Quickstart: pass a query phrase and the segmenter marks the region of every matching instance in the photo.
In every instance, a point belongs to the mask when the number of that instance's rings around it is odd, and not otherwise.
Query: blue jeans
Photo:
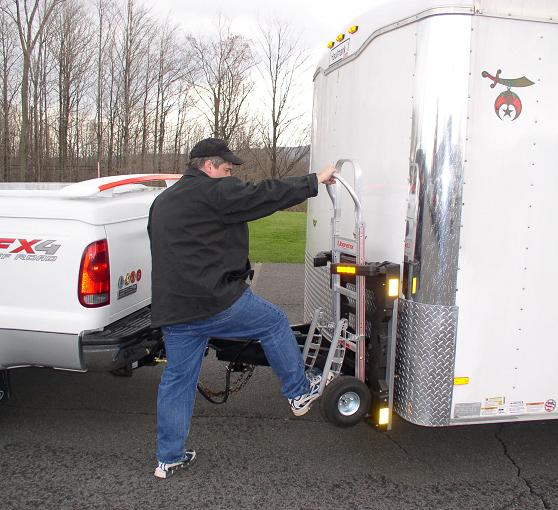
[[[183,456],[195,402],[197,384],[204,354],[210,337],[238,338],[258,338],[270,365],[282,383],[282,394],[288,398],[293,398],[309,392],[309,383],[305,376],[304,365],[300,350],[285,314],[281,309],[256,295],[248,288],[231,307],[207,319],[162,327],[167,357],[167,364],[162,375],[158,391],[157,414],[157,461],[169,463],[176,462]]]

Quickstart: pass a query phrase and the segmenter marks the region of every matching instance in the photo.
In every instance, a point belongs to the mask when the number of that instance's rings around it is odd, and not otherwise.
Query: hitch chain
[[[222,397],[239,392],[248,382],[252,376],[256,365],[248,365],[247,367],[242,369],[242,373],[235,382],[235,384],[227,389],[219,391],[213,390],[205,386],[200,382],[198,382],[198,387],[207,395],[213,398],[218,397]],[[227,377],[230,377],[231,373],[239,370],[233,370],[232,361],[227,367]]]

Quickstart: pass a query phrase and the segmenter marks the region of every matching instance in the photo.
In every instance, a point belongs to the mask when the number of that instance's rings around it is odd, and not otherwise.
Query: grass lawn
[[[249,223],[250,239],[250,259],[252,263],[260,262],[269,263],[304,263],[304,257],[306,226],[306,212],[290,212],[280,211],[270,216]]]

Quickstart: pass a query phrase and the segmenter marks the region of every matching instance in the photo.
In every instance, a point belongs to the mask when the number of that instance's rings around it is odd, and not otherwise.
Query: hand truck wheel
[[[368,413],[371,402],[371,395],[367,386],[360,380],[352,376],[339,376],[331,381],[325,388],[320,400],[320,409],[325,420],[339,427],[350,427],[355,425]]]

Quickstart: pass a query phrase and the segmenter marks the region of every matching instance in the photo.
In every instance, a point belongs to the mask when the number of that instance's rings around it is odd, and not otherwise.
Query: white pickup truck
[[[40,366],[77,371],[130,369],[155,356],[162,344],[160,331],[150,329],[151,279],[151,263],[146,225],[150,206],[156,195],[164,189],[162,183],[170,184],[182,176],[173,174],[140,174],[106,177],[72,184],[14,183],[0,184],[0,401],[10,397],[8,369],[25,366]],[[146,186],[150,183],[161,187]]]

